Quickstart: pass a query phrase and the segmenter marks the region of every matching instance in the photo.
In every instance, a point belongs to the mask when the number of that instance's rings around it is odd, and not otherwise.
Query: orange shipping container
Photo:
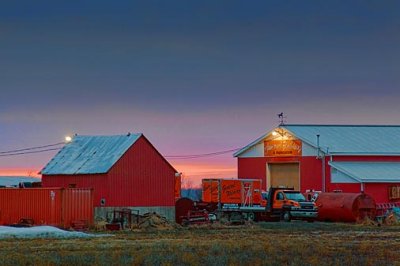
[[[33,219],[35,225],[49,225],[70,228],[73,221],[82,220],[86,221],[89,225],[93,224],[93,189],[73,189],[51,188],[33,188],[23,189],[5,188],[0,190],[0,224],[3,225],[18,223],[21,218],[26,218]]]
[[[257,179],[202,179],[203,197],[203,201],[213,203],[235,204],[248,205],[260,205],[262,200],[261,191],[261,180]]]

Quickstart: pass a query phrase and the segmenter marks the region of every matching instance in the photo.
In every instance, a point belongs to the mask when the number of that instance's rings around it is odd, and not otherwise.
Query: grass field
[[[253,225],[230,227],[222,227],[214,226],[210,228],[181,228],[172,230],[116,232],[112,237],[102,237],[87,239],[62,239],[0,240],[0,265],[400,265],[400,226],[367,226],[343,224],[291,222],[293,223],[262,223]]]

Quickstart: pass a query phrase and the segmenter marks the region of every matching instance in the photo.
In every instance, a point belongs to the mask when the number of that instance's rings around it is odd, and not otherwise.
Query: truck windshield
[[[285,194],[288,200],[301,201],[306,201],[304,196],[300,193],[298,192],[294,193],[286,192]]]

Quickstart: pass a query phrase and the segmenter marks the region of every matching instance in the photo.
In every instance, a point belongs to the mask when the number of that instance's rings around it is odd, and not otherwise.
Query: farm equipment
[[[377,204],[376,207],[376,219],[379,223],[388,224],[395,224],[400,222],[400,202],[396,202],[392,203],[385,203]]]
[[[185,225],[198,224],[205,224],[210,223],[209,213],[205,210],[189,210],[186,216],[182,217],[182,225],[187,226]]]
[[[137,224],[139,223],[139,211],[125,208],[124,209],[118,210],[113,210],[112,213],[112,218],[111,223],[108,223],[105,225],[107,230],[113,230],[113,231],[127,228],[131,228],[133,221]],[[133,212],[135,212],[138,214],[133,214]],[[135,219],[132,217],[135,216]]]

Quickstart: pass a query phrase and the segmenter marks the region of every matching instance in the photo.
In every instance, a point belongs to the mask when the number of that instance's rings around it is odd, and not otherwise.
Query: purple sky
[[[164,155],[206,153],[244,146],[278,124],[277,113],[286,112],[288,123],[400,124],[400,15],[399,1],[156,1],[56,1],[30,1],[8,4],[0,3],[0,138],[0,151],[59,142],[66,134],[120,134],[128,132],[143,132]],[[229,155],[192,161],[171,161],[190,175],[204,176],[235,175],[235,160]],[[0,168],[41,168],[55,153],[49,152],[30,156],[0,157]]]

